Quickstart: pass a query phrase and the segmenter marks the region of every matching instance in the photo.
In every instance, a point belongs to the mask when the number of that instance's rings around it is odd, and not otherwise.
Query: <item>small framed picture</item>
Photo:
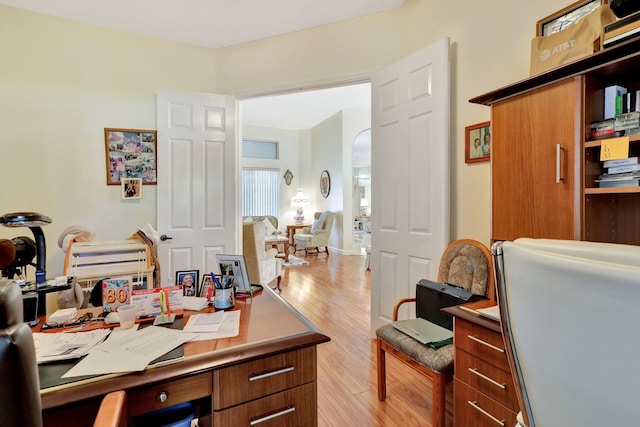
[[[252,291],[245,259],[244,255],[232,255],[216,254],[216,259],[219,266],[223,287],[227,280],[232,279],[237,291],[249,293]]]
[[[547,36],[554,34],[563,30],[571,25],[575,24],[585,16],[593,11],[598,7],[604,4],[608,4],[610,0],[580,0],[536,22],[536,36]]]
[[[176,271],[176,285],[183,285],[183,296],[198,296],[199,292],[199,270],[192,270],[190,271]]]
[[[122,195],[122,199],[142,199],[142,178],[123,178],[121,183]]]
[[[203,276],[201,285],[199,291],[199,297],[206,298],[209,300],[213,300],[213,294],[215,287],[213,280],[210,274],[204,274]]]
[[[491,147],[491,134],[490,123],[488,121],[465,127],[465,163],[471,163],[489,161],[490,159]]]

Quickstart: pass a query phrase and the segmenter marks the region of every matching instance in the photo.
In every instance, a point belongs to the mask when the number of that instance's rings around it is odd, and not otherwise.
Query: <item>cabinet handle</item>
[[[477,368],[468,368],[469,371],[483,379],[498,387],[502,389],[506,389],[506,384],[504,383],[500,383],[483,374],[479,372]]]
[[[495,346],[480,339],[475,336],[469,335],[467,335],[469,339],[470,339],[479,343],[490,348],[500,352],[504,354],[505,350],[496,346]]]
[[[562,178],[561,173],[561,163],[562,151],[565,149],[560,145],[562,144],[557,144],[556,147],[556,183],[558,184],[562,181],[564,181],[564,178]]]
[[[168,395],[167,393],[163,391],[158,395],[157,400],[161,403],[163,403],[167,401],[168,399]]]
[[[285,366],[287,367],[277,370],[258,375],[252,374],[249,377],[249,381],[254,381],[281,374],[288,372],[290,372],[294,370],[294,366]]]
[[[505,426],[505,422],[504,420],[500,420],[496,418],[486,411],[479,406],[477,404],[475,401],[468,401],[468,404],[489,418],[496,423],[501,426]]]
[[[273,419],[286,414],[294,412],[296,410],[295,407],[289,407],[281,411],[259,418],[253,419],[250,423],[251,426]]]

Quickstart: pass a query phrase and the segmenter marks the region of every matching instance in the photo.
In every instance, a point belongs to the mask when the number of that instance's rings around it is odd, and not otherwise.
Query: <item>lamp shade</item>
[[[297,208],[304,207],[308,207],[312,204],[310,204],[310,200],[303,192],[303,188],[297,188],[297,194],[292,197],[291,202],[291,207],[295,207]]]
[[[369,206],[368,200],[366,198],[362,198],[360,202],[360,206],[362,207],[366,207]]]

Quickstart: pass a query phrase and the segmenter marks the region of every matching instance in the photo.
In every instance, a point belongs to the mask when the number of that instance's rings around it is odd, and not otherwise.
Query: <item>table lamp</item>
[[[6,214],[0,217],[0,224],[9,227],[26,227],[30,228],[34,236],[36,244],[36,283],[46,283],[46,247],[44,235],[40,226],[46,225],[52,222],[51,218],[41,214],[33,212],[18,212]]]
[[[309,199],[303,192],[303,188],[297,188],[297,192],[295,196],[292,197],[291,202],[291,207],[297,208],[297,211],[294,217],[295,223],[297,225],[302,225],[304,222],[304,216],[303,207],[307,207],[311,205]]]
[[[361,198],[360,203],[360,216],[365,217],[367,216],[367,208],[369,205],[368,200],[365,198]]]

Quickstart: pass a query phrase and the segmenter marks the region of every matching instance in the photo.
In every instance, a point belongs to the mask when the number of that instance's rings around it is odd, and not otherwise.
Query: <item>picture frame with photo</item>
[[[465,127],[465,163],[485,162],[490,160],[491,148],[491,136],[490,121],[479,123]]]
[[[122,193],[121,195],[122,199],[142,199],[142,187],[143,183],[141,178],[123,178],[121,183],[121,187]]]
[[[178,285],[183,285],[183,296],[197,296],[200,294],[199,277],[199,270],[189,270],[185,271],[176,271],[176,278],[175,285],[180,286]]]
[[[106,175],[107,185],[120,185],[124,178],[140,178],[143,185],[157,185],[157,130],[149,130],[106,128],[104,130],[106,157]]]
[[[233,278],[236,291],[248,294],[252,294],[252,289],[244,255],[216,254],[216,260],[218,264],[223,285],[226,281],[225,277],[231,276]]]
[[[202,281],[199,289],[198,296],[202,298],[207,298],[207,300],[212,301],[215,288],[215,285],[211,274],[203,274]]]

